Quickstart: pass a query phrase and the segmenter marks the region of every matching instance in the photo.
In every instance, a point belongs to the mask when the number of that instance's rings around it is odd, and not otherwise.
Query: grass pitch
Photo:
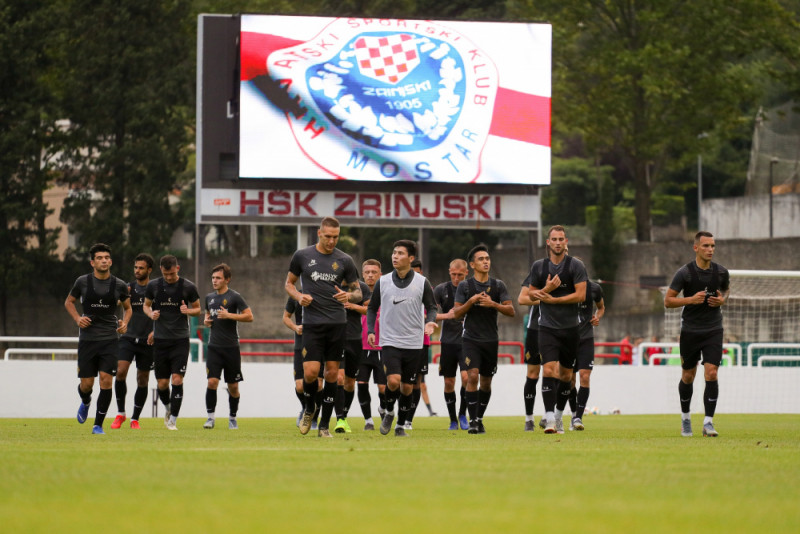
[[[3,532],[204,532],[227,530],[238,532],[482,532],[529,532],[537,530],[564,532],[800,532],[800,415],[719,415],[714,419],[720,438],[702,438],[700,416],[694,417],[694,438],[681,438],[679,416],[586,416],[586,431],[554,435],[522,432],[523,417],[486,418],[487,435],[477,436],[447,431],[447,418],[416,417],[411,437],[403,439],[362,431],[363,419],[351,418],[353,433],[326,440],[300,435],[290,419],[239,419],[239,431],[229,431],[224,417],[215,430],[202,430],[202,419],[178,419],[179,432],[167,432],[161,419],[142,419],[142,430],[134,432],[126,425],[103,436],[90,435],[93,410],[87,423],[79,426],[74,419],[0,419],[0,524]]]

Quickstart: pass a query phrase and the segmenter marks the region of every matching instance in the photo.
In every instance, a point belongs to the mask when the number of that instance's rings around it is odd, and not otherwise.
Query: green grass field
[[[239,419],[240,431],[228,431],[226,423],[211,431],[201,429],[201,419],[178,419],[179,432],[167,432],[161,419],[142,419],[143,430],[134,433],[127,426],[99,437],[90,434],[92,417],[84,426],[67,419],[0,419],[0,529],[4,532],[208,532],[213,531],[326,532],[527,532],[544,529],[560,532],[800,532],[800,415],[717,415],[718,439],[700,436],[701,416],[694,417],[694,438],[680,438],[678,416],[586,416],[587,431],[553,435],[522,432],[523,417],[487,418],[487,435],[475,436],[446,430],[447,419],[418,416],[409,439],[362,432],[363,419],[352,418],[353,433],[326,440],[300,434],[290,419]]]

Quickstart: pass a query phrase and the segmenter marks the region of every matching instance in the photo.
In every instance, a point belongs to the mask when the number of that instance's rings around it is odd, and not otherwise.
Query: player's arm
[[[706,296],[704,290],[688,297],[678,297],[679,292],[669,287],[665,296],[664,302],[665,308],[677,308],[689,305],[693,305],[702,304],[704,301]]]
[[[251,310],[249,307],[243,310],[239,313],[233,313],[229,312],[225,307],[221,307],[217,314],[220,319],[227,319],[236,321],[241,322],[253,322],[253,315]]]
[[[376,338],[375,333],[377,322],[377,317],[381,302],[380,280],[378,280],[373,289],[371,298],[367,307],[367,315],[366,313],[367,320],[368,342],[371,346],[375,346]]]
[[[298,325],[294,322],[293,318],[293,314],[285,310],[284,311],[282,320],[284,325],[291,330],[297,335],[302,335],[302,325]]]
[[[346,309],[355,311],[362,315],[366,315],[369,301],[365,301],[363,304],[359,304],[348,302],[344,305]]]
[[[158,320],[160,316],[160,310],[153,310],[152,307],[153,302],[152,299],[145,297],[143,304],[143,311],[145,315],[149,318],[154,321]]]
[[[436,301],[434,297],[432,288],[429,282],[426,281],[423,292],[422,301],[426,314],[425,334],[430,335],[433,333],[436,327],[436,319],[438,311]]]
[[[600,319],[604,316],[605,310],[604,300],[602,297],[599,301],[595,302],[596,310],[593,316],[590,321],[593,326],[598,326]]]
[[[132,316],[132,307],[130,303],[130,299],[128,298],[120,302],[123,308],[123,317],[121,321],[119,321],[117,331],[119,334],[123,334],[127,332],[127,328]]]
[[[709,306],[714,307],[719,307],[726,304],[729,295],[730,289],[726,290],[718,290],[716,296],[709,296],[708,301]]]
[[[359,303],[363,301],[363,295],[358,280],[356,279],[348,285],[346,293],[347,293],[347,302],[352,303]]]
[[[77,298],[70,294],[66,299],[64,305],[68,313],[80,328],[86,328],[91,325],[91,321],[89,317],[83,316],[79,314],[75,305]]]
[[[541,299],[542,302],[550,304],[573,304],[585,301],[587,285],[587,281],[575,283],[575,290],[573,293],[559,297],[554,297],[544,291]]]
[[[513,304],[511,300],[507,300],[499,303],[493,301],[491,306],[495,308],[498,312],[506,316],[511,317],[515,317],[515,310]]]
[[[530,306],[538,305],[541,302],[538,300],[531,299],[530,294],[530,286],[523,286],[520,290],[517,301],[519,305]]]
[[[303,307],[310,305],[314,298],[311,295],[302,293],[298,290],[296,285],[299,277],[290,271],[287,274],[285,285],[285,289],[289,296],[298,302]]]
[[[199,316],[202,312],[199,299],[197,299],[188,306],[187,306],[183,300],[180,309],[180,313],[190,316]]]

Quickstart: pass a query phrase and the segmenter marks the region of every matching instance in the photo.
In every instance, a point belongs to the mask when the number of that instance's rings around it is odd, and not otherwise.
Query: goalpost
[[[725,343],[736,343],[747,356],[737,363],[742,365],[777,366],[800,366],[800,271],[740,270],[730,270],[730,292],[728,303],[722,308]],[[680,320],[682,308],[665,309],[665,341],[677,342],[680,332]],[[767,356],[763,362],[758,363],[760,356]],[[667,288],[662,288],[663,294]]]

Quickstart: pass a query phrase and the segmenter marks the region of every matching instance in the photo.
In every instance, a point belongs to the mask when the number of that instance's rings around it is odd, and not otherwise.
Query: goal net
[[[766,366],[800,366],[800,271],[778,271],[730,270],[731,284],[728,302],[722,309],[725,342],[739,344],[746,355],[749,344],[756,344],[751,351],[752,363],[745,357],[743,363],[755,365],[760,356],[772,356],[761,363]],[[682,308],[665,309],[665,341],[676,341],[680,333],[680,320]],[[661,291],[666,294],[666,286]]]

